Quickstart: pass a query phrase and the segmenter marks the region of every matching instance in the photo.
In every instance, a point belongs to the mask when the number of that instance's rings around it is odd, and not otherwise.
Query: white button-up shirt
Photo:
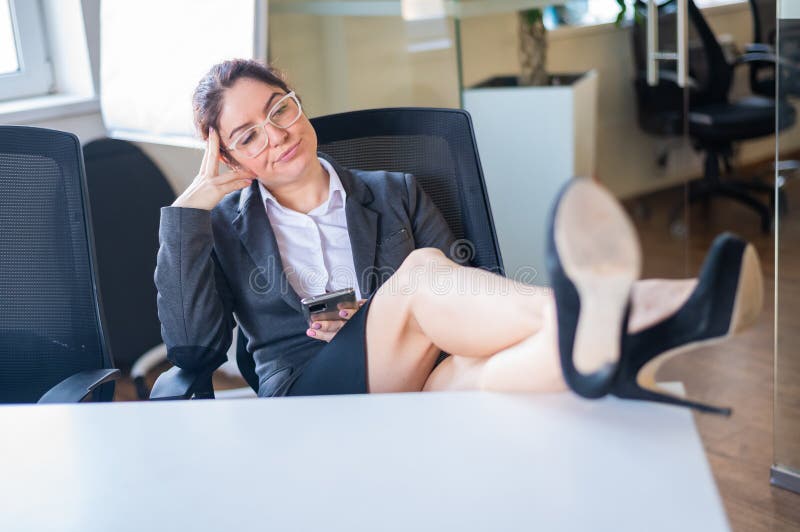
[[[358,286],[345,212],[346,193],[338,175],[328,161],[320,158],[320,162],[329,175],[329,192],[327,200],[306,214],[282,206],[262,183],[258,183],[267,214],[276,239],[285,273],[291,286],[301,298],[345,288],[354,288],[357,298],[362,299]]]

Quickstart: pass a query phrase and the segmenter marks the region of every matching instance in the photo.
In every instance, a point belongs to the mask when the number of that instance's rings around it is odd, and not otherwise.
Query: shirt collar
[[[327,200],[307,214],[312,215],[320,215],[328,213],[331,209],[341,207],[345,205],[347,194],[337,173],[331,164],[325,159],[318,157],[323,169],[325,169],[329,176],[329,194]],[[267,208],[271,205],[286,212],[296,212],[281,205],[268,189],[259,180],[259,189],[261,194],[262,200]]]

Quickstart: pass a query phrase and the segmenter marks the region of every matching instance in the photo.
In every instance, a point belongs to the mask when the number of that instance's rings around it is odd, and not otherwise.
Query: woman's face
[[[268,146],[256,157],[249,158],[239,151],[228,151],[234,163],[254,173],[266,186],[288,184],[311,173],[314,167],[319,164],[317,157],[317,138],[314,130],[306,116],[302,113],[298,120],[286,129],[278,128],[269,123],[265,126],[269,142]],[[225,91],[219,121],[219,132],[221,143],[227,147],[231,146],[240,134],[255,124],[262,124],[277,101],[287,93],[279,88],[251,78],[241,78]]]

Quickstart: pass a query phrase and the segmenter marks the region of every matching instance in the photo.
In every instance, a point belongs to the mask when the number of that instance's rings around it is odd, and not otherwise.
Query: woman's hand
[[[189,186],[175,201],[171,206],[211,210],[228,194],[236,190],[242,189],[248,186],[256,176],[247,170],[237,170],[219,174],[219,138],[217,133],[214,129],[210,129],[206,148],[200,170],[198,174]]]
[[[314,321],[305,333],[310,337],[327,342],[330,342],[337,333],[345,324],[359,309],[342,309],[339,313],[341,320]],[[367,300],[358,300],[358,308],[360,309]]]

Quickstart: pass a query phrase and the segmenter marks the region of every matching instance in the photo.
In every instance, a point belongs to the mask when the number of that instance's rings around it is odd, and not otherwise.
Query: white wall
[[[779,17],[786,19],[796,19],[800,18],[800,3],[797,2],[797,0],[779,0],[780,10]]]

